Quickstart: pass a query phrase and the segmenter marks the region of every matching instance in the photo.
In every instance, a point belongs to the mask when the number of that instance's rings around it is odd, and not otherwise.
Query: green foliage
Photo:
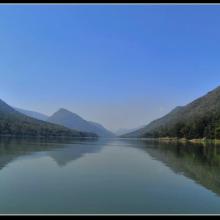
[[[180,121],[176,123],[170,125],[162,126],[150,132],[145,134],[144,137],[174,137],[191,139],[204,138],[211,139],[215,139],[220,138],[220,124],[216,118],[216,115],[211,115],[210,113],[209,117],[198,117],[192,118],[186,121]]]
[[[12,108],[2,101],[0,99],[0,135],[9,136],[35,136],[52,137],[50,136],[57,137],[63,136],[70,137],[97,137],[95,134],[86,132],[82,132],[75,130],[69,129],[59,125],[57,125],[39,120],[26,116],[16,111]]]
[[[171,112],[163,117],[159,119],[154,121],[147,126],[140,132],[136,132],[137,135],[144,137],[174,137],[192,139],[202,138],[213,139],[220,139],[220,87],[219,87],[206,95],[200,98],[185,106],[176,108]]]

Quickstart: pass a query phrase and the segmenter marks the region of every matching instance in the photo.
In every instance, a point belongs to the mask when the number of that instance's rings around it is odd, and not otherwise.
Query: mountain
[[[75,130],[72,130],[59,125],[57,125],[39,120],[32,118],[21,113],[17,111],[6,103],[4,101],[0,100],[0,135],[19,136],[39,136],[48,137],[52,136],[54,137],[58,136],[58,137],[62,136],[69,137],[96,137],[98,136],[92,133],[84,132],[83,132]]]
[[[47,121],[47,118],[50,116],[44,115],[44,114],[33,111],[26,110],[18,108],[16,108],[14,107],[15,110],[23,114],[36,119],[44,121]]]
[[[174,137],[191,139],[198,138],[205,138],[209,139],[220,138],[220,87],[217,88],[203,96],[188,104],[188,105],[177,107],[172,111],[168,114],[163,117],[152,122],[143,128],[127,134],[121,136],[126,138],[135,137]]]
[[[49,117],[47,121],[53,123],[65,126],[66,127],[73,129],[75,129],[87,132],[92,132],[97,134],[98,136],[103,137],[114,137],[114,135],[113,133],[109,131],[101,125],[97,123],[93,122],[87,121],[78,115],[69,111],[65,109],[62,108],[56,112],[50,117]]]
[[[141,128],[145,126],[139,126],[139,127],[128,129],[130,128],[121,128],[116,131],[115,132],[116,135],[120,136],[125,134],[130,133],[137,130],[141,129]]]

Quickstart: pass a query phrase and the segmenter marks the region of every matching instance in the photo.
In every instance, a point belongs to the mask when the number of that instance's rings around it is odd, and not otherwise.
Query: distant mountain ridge
[[[131,129],[127,128],[121,128],[116,131],[115,132],[116,135],[120,136],[125,134],[130,133],[137,130],[141,129],[141,128],[145,126],[140,126],[135,128],[129,128]]]
[[[92,132],[97,134],[98,136],[103,137],[114,137],[115,135],[111,132],[99,124],[94,122],[88,121],[84,119],[78,115],[63,108],[60,109],[47,119],[47,121],[53,123],[65,126],[66,127],[73,129],[75,129],[87,132]]]
[[[0,99],[0,135],[15,136],[41,136],[45,137],[54,136],[58,137],[62,136],[69,137],[98,137],[93,133],[87,132],[83,132],[66,128],[63,126],[57,125],[32,118],[21,113],[17,111],[6,103]]]
[[[143,128],[127,134],[121,136],[124,137],[175,137],[191,139],[198,138],[206,138],[211,139],[216,138],[220,138],[220,87],[218,87],[205,95],[186,105],[181,107],[177,107],[168,114],[158,119],[153,121]]]
[[[49,116],[46,115],[38,112],[27,110],[22,109],[14,107],[15,110],[23,114],[36,119],[44,121],[48,121],[47,120]]]

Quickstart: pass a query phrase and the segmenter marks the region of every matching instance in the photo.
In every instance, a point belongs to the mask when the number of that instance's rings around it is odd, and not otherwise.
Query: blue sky
[[[1,84],[0,89],[1,99],[14,106],[44,113],[51,114],[61,107],[66,108],[80,115],[86,119],[96,121],[113,130],[123,127],[130,128],[145,124],[167,113],[177,105],[184,105],[220,85],[220,5],[0,5],[0,72]]]

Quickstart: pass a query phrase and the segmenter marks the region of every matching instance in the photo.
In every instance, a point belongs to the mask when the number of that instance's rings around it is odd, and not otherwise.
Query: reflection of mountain
[[[0,138],[0,169],[4,168],[8,164],[17,159],[18,157],[33,154],[37,152],[44,152],[51,157],[56,161],[58,165],[64,165],[71,161],[81,157],[88,153],[94,153],[100,151],[103,146],[105,145],[108,140],[82,139],[26,139],[2,138]]]
[[[1,169],[7,165],[7,164],[21,156],[22,156],[34,153],[34,152],[46,150],[46,149],[52,147],[49,145],[41,143],[39,144],[34,144],[27,139],[28,140],[17,139],[11,138],[7,138],[5,137],[0,139],[0,169]]]
[[[155,159],[162,162],[176,173],[180,173],[217,194],[220,195],[220,146],[210,146],[196,145],[188,144],[183,146],[183,144],[159,144],[144,142],[145,146],[144,150],[151,156]]]
[[[103,146],[107,143],[108,139],[104,139],[102,140],[100,142],[100,140],[95,143],[82,143],[84,142],[78,143],[74,143],[74,145],[72,145],[64,144],[62,150],[49,151],[47,154],[56,161],[56,163],[60,166],[64,166],[68,163],[79,158],[88,155],[86,154],[97,153],[103,148]]]

